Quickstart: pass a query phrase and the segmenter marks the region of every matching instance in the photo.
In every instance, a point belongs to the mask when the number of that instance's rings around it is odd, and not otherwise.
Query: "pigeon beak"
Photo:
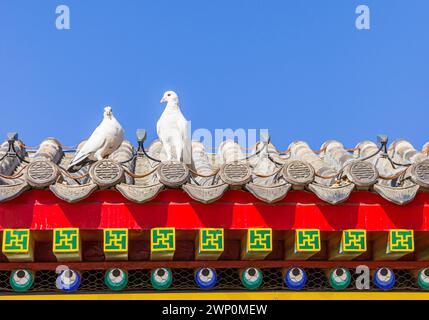
[[[160,100],[160,103],[165,103],[166,101],[164,97]]]

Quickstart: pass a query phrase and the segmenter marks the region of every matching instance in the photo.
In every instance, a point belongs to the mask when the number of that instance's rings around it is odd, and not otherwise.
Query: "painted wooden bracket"
[[[150,256],[151,260],[173,260],[176,245],[175,244],[176,241],[175,236],[175,228],[152,228],[151,231],[151,254]]]
[[[396,260],[409,253],[414,252],[414,230],[396,229],[394,230],[389,230],[387,234],[384,235],[375,241],[374,245],[374,249],[373,260]]]
[[[53,251],[58,261],[82,261],[81,242],[80,234],[78,228],[57,228],[53,230]]]
[[[124,228],[118,228],[110,229],[103,229],[103,248],[106,260],[128,260],[128,229]]]
[[[242,240],[242,252],[241,256],[242,260],[257,260],[264,259],[272,250],[272,228],[251,228],[247,230],[246,236]]]
[[[351,230],[343,230],[341,234],[330,239],[329,244],[329,260],[352,260],[359,256],[367,251],[367,235],[365,230],[349,229]]]
[[[34,262],[34,240],[31,231],[28,229],[6,229],[3,231],[2,244],[2,251],[10,262]]]
[[[220,257],[224,250],[224,229],[203,228],[200,229],[196,238],[196,245],[195,260],[216,260]]]
[[[321,245],[320,230],[316,229],[297,229],[294,233],[290,233],[286,236],[285,255],[285,260],[306,260],[321,250]]]

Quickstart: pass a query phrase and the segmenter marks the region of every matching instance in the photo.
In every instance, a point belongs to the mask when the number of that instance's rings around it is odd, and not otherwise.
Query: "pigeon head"
[[[104,109],[104,118],[112,118],[113,114],[112,109],[110,106],[106,106]]]
[[[173,91],[166,91],[163,96],[160,102],[160,103],[164,103],[166,102],[169,104],[178,104],[179,100],[177,94]]]

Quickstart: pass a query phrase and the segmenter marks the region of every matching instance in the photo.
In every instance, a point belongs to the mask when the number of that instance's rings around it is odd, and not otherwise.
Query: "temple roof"
[[[296,141],[290,144],[288,150],[281,152],[269,141],[260,141],[248,151],[232,140],[224,141],[215,153],[209,153],[201,142],[192,142],[192,160],[189,164],[167,161],[161,141],[155,140],[146,150],[126,141],[106,159],[86,164],[76,172],[70,173],[66,169],[75,152],[81,148],[84,141],[75,148],[67,148],[54,138],[46,138],[37,148],[29,148],[15,136],[10,135],[0,148],[0,202],[8,201],[31,189],[49,189],[58,197],[68,202],[76,202],[85,198],[98,189],[114,189],[131,201],[139,203],[149,201],[165,188],[180,188],[196,201],[208,203],[218,200],[227,189],[241,189],[251,193],[260,201],[272,203],[285,199],[289,190],[304,190],[314,193],[323,201],[333,204],[345,202],[354,190],[369,190],[400,206],[411,202],[418,192],[429,191],[429,141],[419,150],[406,140],[396,140],[387,147],[387,138],[381,136],[378,142],[363,141],[354,148],[348,149],[338,141],[326,141],[317,152],[311,149],[306,142]]]

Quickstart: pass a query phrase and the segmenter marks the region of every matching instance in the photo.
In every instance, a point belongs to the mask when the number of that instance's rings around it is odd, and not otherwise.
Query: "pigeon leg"
[[[166,156],[166,161],[170,161],[171,159],[171,148],[168,144],[164,144],[164,148]]]
[[[100,149],[96,151],[94,155],[95,158],[99,161],[103,159],[103,156],[101,155],[102,151],[102,149]]]
[[[176,153],[176,157],[177,161],[179,161],[180,163],[182,156],[183,144],[181,140],[176,140],[174,145]]]

